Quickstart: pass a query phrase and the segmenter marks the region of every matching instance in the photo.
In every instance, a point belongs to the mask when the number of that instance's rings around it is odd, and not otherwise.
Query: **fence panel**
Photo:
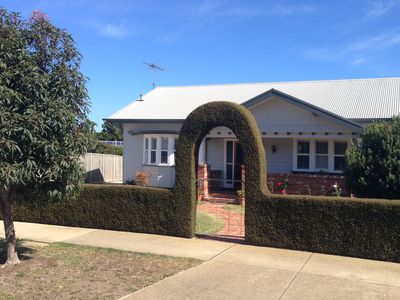
[[[80,159],[83,164],[86,171],[86,175],[85,182],[90,183],[113,182],[122,182],[122,175],[123,171],[122,167],[123,165],[122,160],[122,156],[107,154],[92,153],[88,153]]]

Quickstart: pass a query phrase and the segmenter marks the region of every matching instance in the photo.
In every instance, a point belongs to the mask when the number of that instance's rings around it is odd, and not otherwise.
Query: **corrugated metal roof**
[[[143,101],[135,101],[112,115],[107,119],[124,120],[158,120],[185,119],[191,111],[203,104],[214,101],[231,101],[241,104],[254,97],[271,89],[275,89],[345,118],[352,119],[366,119],[389,118],[400,113],[400,78],[376,78],[372,79],[361,79],[314,81],[290,82],[279,82],[211,85],[187,86],[157,87],[142,97]]]

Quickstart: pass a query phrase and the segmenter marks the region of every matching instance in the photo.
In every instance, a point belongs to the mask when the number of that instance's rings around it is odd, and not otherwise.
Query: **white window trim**
[[[178,135],[164,134],[143,134],[143,165],[156,166],[174,166],[175,162],[175,155],[174,142],[178,137]],[[161,163],[161,151],[166,151],[165,149],[161,149],[161,138],[168,138],[168,159],[167,163]],[[156,155],[156,163],[150,163],[151,157],[151,141],[152,137],[157,139]],[[145,143],[147,137],[150,144],[148,144],[149,147],[146,151],[146,145]],[[148,150],[147,162],[146,160],[146,156],[145,154]]]
[[[314,173],[318,172],[333,173],[342,174],[344,171],[334,170],[334,157],[339,155],[334,155],[334,142],[346,142],[349,148],[349,139],[325,139],[317,138],[313,139],[305,138],[294,138],[293,141],[293,172],[310,172]],[[297,145],[298,141],[310,141],[310,159],[309,163],[310,167],[309,169],[297,169]],[[316,169],[316,141],[328,141],[328,169]]]

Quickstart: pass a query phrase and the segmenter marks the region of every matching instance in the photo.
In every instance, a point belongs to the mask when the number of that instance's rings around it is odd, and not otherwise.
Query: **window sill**
[[[161,164],[142,164],[142,166],[151,167],[175,167],[175,165]]]

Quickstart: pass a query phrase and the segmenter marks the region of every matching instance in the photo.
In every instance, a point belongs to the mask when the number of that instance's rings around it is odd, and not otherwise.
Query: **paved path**
[[[217,234],[220,235],[239,237],[244,237],[245,233],[244,218],[244,212],[245,208],[238,205],[227,204],[225,203],[221,203],[203,202],[202,204],[197,206],[197,209],[204,212],[210,214],[216,218],[224,221],[225,225]],[[241,208],[242,212],[232,211],[223,207],[233,207],[240,211]]]
[[[251,246],[200,239],[186,239],[144,234],[45,225],[16,222],[17,236],[41,242],[62,242],[103,247],[109,247],[126,250],[197,258],[205,261],[201,265],[174,275],[125,297],[122,299],[285,299],[400,299],[400,264],[290,250]]]

